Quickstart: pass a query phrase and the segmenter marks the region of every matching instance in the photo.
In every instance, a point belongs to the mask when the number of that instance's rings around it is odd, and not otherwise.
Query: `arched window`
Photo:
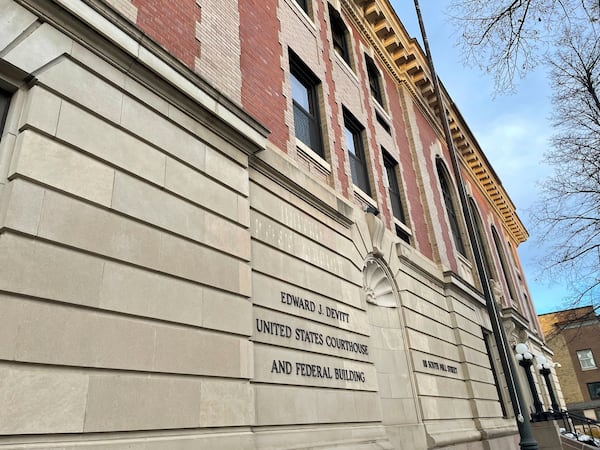
[[[456,248],[462,255],[466,254],[465,248],[459,226],[459,222],[455,207],[454,198],[454,191],[448,174],[443,162],[438,158],[436,161],[436,166],[441,189],[449,222],[452,234]]]
[[[504,250],[504,248],[497,232],[494,226],[492,226],[491,229],[494,242],[496,249],[497,254],[500,261],[501,266],[505,281],[508,287],[511,298],[518,305],[518,297],[517,297],[512,278],[510,274],[508,263]]]
[[[489,244],[484,232],[485,228],[484,226],[476,204],[473,198],[469,196],[468,201],[472,216],[473,217],[478,239],[481,249],[483,261],[488,279],[492,278],[496,279],[497,275],[490,254]]]

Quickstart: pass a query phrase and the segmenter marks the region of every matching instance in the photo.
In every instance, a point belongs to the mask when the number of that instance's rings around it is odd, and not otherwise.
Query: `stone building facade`
[[[4,448],[166,449],[171,448],[241,449],[327,448],[348,449],[509,449],[518,441],[514,415],[460,207],[450,157],[436,113],[437,105],[423,52],[408,35],[387,0],[80,0],[1,0],[0,5],[0,75],[2,131],[0,156],[0,445]],[[527,341],[536,352],[547,353],[516,250],[528,236],[506,192],[448,94],[444,92],[452,134],[495,294],[510,341]]]

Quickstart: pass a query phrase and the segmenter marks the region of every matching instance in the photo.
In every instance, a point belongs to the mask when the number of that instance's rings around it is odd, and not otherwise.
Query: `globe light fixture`
[[[545,356],[541,355],[537,355],[535,358],[537,364],[537,368],[539,372],[543,377],[550,397],[551,403],[552,412],[556,414],[560,412],[560,407],[557,401],[551,379],[550,378],[551,370],[556,364],[549,362]]]
[[[531,365],[532,367],[534,357],[525,343],[519,343],[515,346],[516,358],[520,365],[524,368],[530,390],[532,395],[535,412],[532,413],[531,418],[532,422],[535,422],[545,420],[542,405],[533,377],[531,370]],[[537,364],[544,366],[536,358]]]

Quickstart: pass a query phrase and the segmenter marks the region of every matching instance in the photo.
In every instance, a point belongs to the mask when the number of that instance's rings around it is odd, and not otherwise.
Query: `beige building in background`
[[[196,1],[0,0],[0,444],[0,448],[163,449],[514,449],[518,440],[514,416],[459,203],[450,158],[435,112],[437,107],[423,53],[386,0],[335,0]],[[515,249],[528,236],[497,176],[449,96],[444,92],[453,134],[494,291],[511,344],[525,340],[535,352],[548,354]],[[311,104],[301,111],[304,89]]]
[[[600,369],[599,365],[600,355],[600,319],[591,305],[539,315],[539,319],[548,343],[560,365],[556,370],[564,398],[564,402],[562,406],[572,412],[580,413],[594,420],[600,420]]]

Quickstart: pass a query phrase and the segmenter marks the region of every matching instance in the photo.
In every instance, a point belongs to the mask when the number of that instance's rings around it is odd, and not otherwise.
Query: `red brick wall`
[[[286,100],[282,92],[284,72],[281,67],[282,48],[279,38],[280,23],[277,17],[277,0],[246,0],[239,2],[241,54],[242,90],[242,106],[270,130],[269,140],[283,151],[286,151],[286,143],[289,137],[289,130],[285,124],[284,115],[286,108]]]
[[[405,193],[409,207],[407,212],[412,224],[411,230],[413,234],[415,246],[422,254],[433,260],[433,249],[430,238],[429,230],[425,218],[425,214],[421,198],[421,193],[417,183],[417,177],[412,159],[408,138],[406,131],[407,124],[405,123],[401,105],[401,100],[394,80],[386,73],[384,73],[384,81],[386,85],[386,92],[389,97],[388,106],[394,122],[396,142],[399,153],[399,158],[398,162],[405,177],[403,178]]]
[[[333,172],[333,176],[338,178],[342,194],[347,198],[349,194],[349,179],[345,171],[344,161],[347,156],[345,151],[341,144],[342,140],[342,132],[341,125],[338,120],[340,116],[340,106],[336,103],[335,88],[333,77],[333,58],[335,58],[335,54],[333,54],[328,17],[328,10],[326,5],[320,7],[317,20],[320,22],[321,39],[323,43],[323,56],[326,67],[325,85],[328,89],[328,93],[327,97],[330,103],[332,122],[332,131],[334,140],[334,144],[331,150],[331,158],[337,159],[337,174]]]
[[[132,0],[133,5],[138,8],[137,23],[140,29],[146,33],[162,46],[193,70],[196,56],[199,56],[200,48],[199,43],[195,37],[196,22],[200,21],[200,9],[195,0]]]
[[[439,187],[437,171],[433,160],[433,155],[429,154],[430,149],[437,139],[437,135],[429,123],[416,105],[412,105],[415,115],[424,155],[427,160],[423,167],[427,170],[429,178],[431,181],[431,188],[433,192],[434,204],[434,209],[433,214],[438,213],[440,227],[442,234],[442,238],[438,243],[439,246],[445,246],[445,250],[452,270],[458,273],[458,266],[453,245],[454,241],[450,229],[447,224],[444,201],[441,196]],[[443,158],[449,174],[452,174],[452,168],[450,160],[444,145],[442,145]],[[456,187],[455,181],[451,177],[452,185]],[[455,197],[459,194],[455,190]],[[433,220],[437,220],[434,214]],[[460,215],[460,210],[456,212]]]
[[[392,213],[388,207],[388,201],[382,201],[388,197],[387,189],[383,182],[381,149],[376,137],[376,132],[374,122],[376,120],[374,111],[370,104],[371,93],[370,91],[368,75],[365,68],[364,56],[360,51],[356,51],[355,60],[357,61],[356,70],[358,77],[361,82],[361,87],[362,95],[367,105],[367,127],[371,138],[368,143],[370,155],[372,163],[373,177],[376,183],[374,187],[374,191],[372,197],[376,199],[382,199],[378,204],[382,217],[387,227],[393,230],[393,226]],[[357,31],[353,29],[353,39],[357,44],[361,39]],[[362,40],[362,44],[366,47],[368,44]],[[355,45],[356,50],[360,48],[359,45]]]

